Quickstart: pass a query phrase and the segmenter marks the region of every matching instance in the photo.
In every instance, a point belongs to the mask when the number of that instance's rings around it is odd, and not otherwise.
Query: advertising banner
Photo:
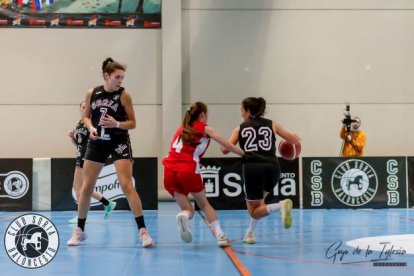
[[[51,158],[51,207],[52,211],[69,210],[77,210],[77,201],[75,192],[72,186],[75,167],[75,158]],[[158,209],[157,167],[157,158],[134,158],[133,173],[133,184],[140,196],[144,210],[154,210]],[[115,166],[110,162],[103,167],[95,186],[95,191],[100,192],[103,196],[109,200],[113,200],[117,202],[116,210],[129,210],[129,206],[116,175]],[[91,210],[103,210],[103,206],[98,200],[91,198]]]
[[[408,170],[407,174],[408,182],[408,193],[409,207],[414,207],[414,157],[410,157],[412,156],[408,157],[407,158],[407,166]]]
[[[367,157],[359,158],[323,157],[302,157],[303,181],[303,208],[407,208],[406,160],[405,157]]]
[[[32,187],[33,165],[33,159],[0,159],[0,211],[32,211]]]
[[[85,28],[161,28],[161,0],[54,0],[21,0],[17,1],[9,0],[1,0],[0,7],[0,27],[17,28]]]
[[[246,209],[245,198],[243,187],[242,170],[241,158],[203,158],[201,173],[205,188],[206,194],[210,203],[214,209],[219,210]],[[291,161],[287,161],[283,159],[279,159],[282,171],[280,179],[273,191],[266,199],[266,202],[277,202],[283,199],[288,198],[292,199],[295,208],[299,208],[299,163],[298,159]]]

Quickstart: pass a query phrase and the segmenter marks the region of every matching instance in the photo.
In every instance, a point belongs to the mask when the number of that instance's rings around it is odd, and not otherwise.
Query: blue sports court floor
[[[178,208],[174,202],[160,202],[158,211],[145,211],[146,223],[156,243],[155,248],[145,249],[139,245],[136,225],[129,211],[115,211],[109,220],[103,221],[103,213],[98,211],[90,212],[86,230],[89,235],[88,239],[79,247],[67,247],[66,242],[70,236],[74,226],[68,224],[67,220],[74,216],[76,212],[37,212],[51,219],[57,228],[60,236],[60,247],[54,259],[48,265],[35,269],[23,268],[14,263],[6,253],[4,242],[5,231],[13,219],[25,212],[0,212],[0,232],[2,236],[0,240],[0,275],[165,275],[249,275],[414,275],[414,209],[304,210],[293,210],[293,226],[287,230],[282,228],[278,212],[262,220],[257,227],[256,236],[257,242],[253,245],[243,244],[242,238],[249,222],[247,211],[218,211],[222,226],[231,241],[231,247],[224,249],[218,247],[201,214],[197,213],[192,221],[193,243],[185,244],[178,237],[175,218]]]

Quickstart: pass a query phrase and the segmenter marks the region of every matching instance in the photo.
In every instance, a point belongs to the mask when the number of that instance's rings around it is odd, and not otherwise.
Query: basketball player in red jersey
[[[121,85],[123,81],[126,68],[121,64],[108,57],[103,63],[102,68],[104,80],[104,84],[88,91],[85,100],[86,105],[84,121],[85,126],[89,129],[90,135],[84,160],[82,192],[78,204],[78,227],[74,230],[71,239],[66,243],[70,246],[78,246],[87,236],[84,230],[92,193],[93,193],[95,184],[100,172],[110,154],[116,169],[118,179],[122,189],[126,197],[137,224],[140,239],[142,247],[152,247],[154,243],[147,230],[145,225],[141,201],[138,194],[132,184],[132,152],[128,130],[135,128],[136,124],[134,111],[131,96]]]
[[[254,233],[258,220],[269,215],[275,211],[280,210],[282,221],[286,229],[290,228],[292,223],[291,212],[293,202],[289,199],[283,200],[278,203],[269,204],[265,205],[265,198],[274,188],[279,180],[280,172],[280,167],[279,162],[276,156],[276,134],[280,136],[289,142],[296,144],[300,142],[300,138],[295,134],[291,133],[286,130],[278,123],[263,117],[266,107],[266,101],[261,97],[248,97],[242,101],[241,115],[245,121],[235,128],[228,141],[236,146],[237,142],[246,154],[243,159],[243,174],[247,208],[251,218],[249,227],[244,237],[244,243],[254,244],[256,241]],[[228,150],[221,146],[222,153],[227,154]]]
[[[201,102],[195,102],[189,107],[185,113],[182,125],[177,130],[173,138],[169,152],[162,162],[164,166],[164,187],[175,199],[182,211],[177,214],[176,218],[179,230],[179,235],[184,242],[190,243],[192,240],[192,234],[189,221],[194,217],[194,210],[188,198],[188,194],[191,193],[200,208],[204,213],[209,224],[217,240],[219,246],[229,246],[229,242],[219,223],[216,212],[209,203],[206,196],[200,172],[200,160],[209,146],[210,138],[214,140],[230,151],[243,157],[244,152],[238,147],[231,144],[211,127],[207,125],[207,106]]]

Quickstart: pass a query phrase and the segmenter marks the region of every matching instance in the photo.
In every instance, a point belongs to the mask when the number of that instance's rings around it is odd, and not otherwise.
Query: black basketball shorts
[[[264,192],[268,192],[271,193],[276,185],[279,179],[281,170],[279,163],[263,162],[250,162],[246,163],[243,163],[243,167],[244,189],[246,197],[246,200],[259,200],[264,199]]]
[[[119,136],[121,137],[112,138],[112,140],[95,140],[89,139],[87,148],[84,160],[88,160],[101,163],[105,163],[108,157],[111,156],[113,161],[124,159],[128,159],[132,160],[133,156],[132,155],[132,150],[130,141],[129,136]]]

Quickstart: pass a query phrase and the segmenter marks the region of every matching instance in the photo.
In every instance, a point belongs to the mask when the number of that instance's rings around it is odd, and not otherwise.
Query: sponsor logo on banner
[[[70,26],[82,26],[84,25],[84,21],[83,20],[71,19],[67,19],[66,22],[67,25]]]
[[[6,174],[0,174],[0,184],[3,184],[0,186],[0,190],[3,188],[6,194],[0,194],[0,198],[5,197],[6,197],[14,199],[18,199],[22,197],[28,192],[29,188],[29,181],[25,174],[19,171],[12,171]],[[3,179],[2,181],[3,177],[5,177],[4,180]]]
[[[404,157],[367,157],[355,159],[322,157],[320,158],[303,158],[303,203],[304,208],[342,208],[346,207],[359,208],[384,208],[397,207],[401,208],[406,206],[406,202],[405,198],[407,193],[405,176],[406,172],[406,163]]]
[[[88,25],[89,27],[96,26],[97,26],[97,23],[99,19],[102,16],[98,15],[91,15],[90,19],[88,21]]]
[[[144,27],[147,28],[158,28],[162,25],[161,24],[160,22],[156,22],[150,21],[145,20],[144,23]]]
[[[21,24],[22,18],[18,17],[16,18],[14,18],[12,22],[12,25],[15,26],[21,26]]]
[[[4,240],[5,249],[7,254],[13,262],[22,267],[30,269],[40,268],[50,263],[57,253],[59,246],[59,237],[57,229],[50,219],[38,214],[25,214],[14,219],[10,224],[6,230]]]
[[[218,197],[219,195],[219,172],[221,168],[219,167],[211,166],[213,167],[207,166],[208,167],[202,166],[200,171],[201,173],[202,179],[205,186],[205,190],[207,198],[208,197]]]
[[[278,196],[290,197],[298,195],[297,191],[296,178],[296,173],[292,172],[287,172],[289,173],[281,173],[280,176],[279,180],[277,184],[274,188],[273,191],[273,195]]]
[[[50,22],[50,26],[58,27],[60,24],[60,20],[62,16],[58,15],[54,15],[51,19]]]
[[[29,19],[29,22],[28,20],[29,25],[41,26],[45,26],[46,24],[46,20],[34,19]]]
[[[107,26],[121,26],[122,22],[121,24],[121,20],[117,20],[105,19],[104,21],[104,25]]]
[[[139,17],[137,16],[130,16],[126,18],[126,27],[134,27],[136,23],[136,19],[137,21]]]
[[[95,191],[100,193],[109,200],[115,200],[121,198],[126,198],[122,190],[118,179],[116,173],[115,164],[109,164],[111,165],[104,166],[96,182]],[[91,206],[97,206],[101,204],[97,199],[91,198]],[[72,187],[72,197],[76,200],[76,194],[74,189]],[[136,179],[132,178],[132,183],[135,190],[135,180]]]
[[[338,167],[333,171],[331,184],[334,195],[344,204],[350,206],[360,206],[365,204],[372,200],[377,192],[378,184],[378,177],[373,168],[366,162],[362,160],[353,159],[347,160],[337,166]]]
[[[210,166],[202,166],[200,170],[203,181],[205,186],[206,196],[209,197],[219,197],[220,193],[220,186],[221,188],[219,177],[219,172],[222,167]],[[223,182],[224,186],[222,188],[223,193],[228,197],[237,197],[241,195],[243,191],[241,184],[240,185],[241,177],[239,174],[231,172],[224,175],[223,178]],[[232,190],[228,189],[232,187]]]

